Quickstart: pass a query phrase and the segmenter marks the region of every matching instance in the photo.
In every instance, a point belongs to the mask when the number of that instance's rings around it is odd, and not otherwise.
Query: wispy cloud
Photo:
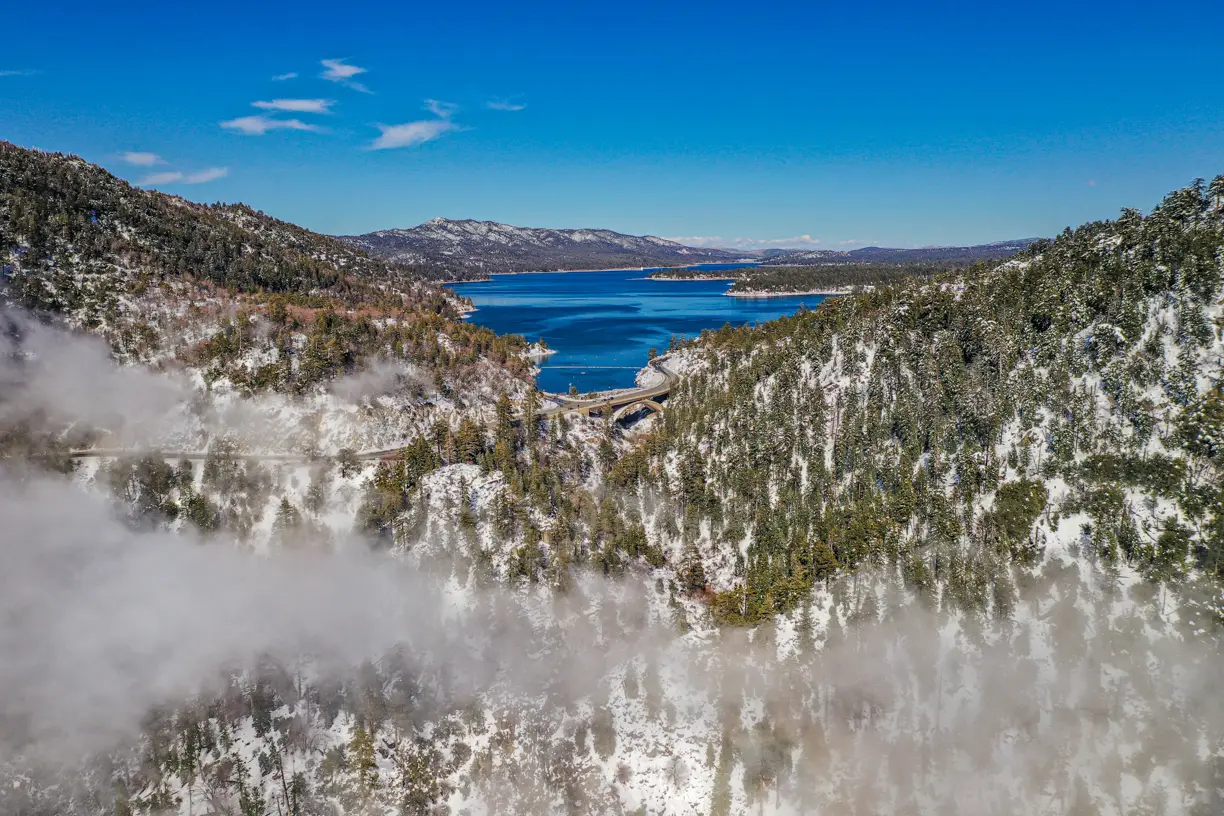
[[[1087,186],[1093,187],[1097,186],[1097,181],[1094,179],[1089,179],[1086,183]]]
[[[31,76],[40,72],[34,69],[33,69],[5,69],[0,71],[0,77],[27,76]]]
[[[335,104],[335,100],[323,99],[274,99],[269,101],[258,101],[251,103],[255,107],[267,110],[306,113],[313,113],[326,114],[331,112],[330,107]]]
[[[703,247],[712,246],[724,246],[727,242],[722,236],[673,236],[663,239],[689,246]]]
[[[768,239],[736,239],[743,242],[745,246],[754,246],[764,248],[812,248],[822,244],[821,238],[814,238],[808,234],[788,238]]]
[[[352,79],[359,74],[366,73],[368,69],[349,64],[343,59],[325,59],[320,62],[326,70],[321,74],[321,78],[342,84],[354,90],[366,93],[372,93],[369,89],[361,83]]]
[[[424,108],[440,118],[448,119],[460,109],[457,104],[428,98],[425,102]]]
[[[323,78],[335,81],[345,80],[362,73],[368,72],[365,68],[349,64],[342,59],[325,59],[320,62],[327,70],[323,73]]]
[[[139,186],[160,186],[172,184],[202,184],[222,178],[228,175],[228,168],[222,167],[217,167],[189,173],[177,171],[170,171],[152,174],[139,182]]]
[[[215,167],[193,173],[186,174],[183,179],[183,183],[190,184],[200,184],[220,179],[228,175],[228,168],[224,167]]]
[[[807,234],[793,237],[770,239],[756,239],[740,237],[730,238],[725,238],[721,236],[690,236],[674,237],[666,239],[690,246],[703,247],[722,247],[740,249],[756,249],[779,248],[810,249],[819,246],[822,241]]]
[[[147,167],[165,163],[165,160],[157,154],[149,152],[129,151],[120,155],[120,159],[126,163],[135,166]]]
[[[487,108],[498,111],[521,111],[526,108],[526,104],[504,99],[492,99],[485,104]]]
[[[298,77],[298,75],[295,71],[282,74],[271,77],[273,81],[285,81],[294,79]]]
[[[378,125],[381,135],[368,148],[374,150],[414,147],[439,138],[447,133],[463,129],[459,125],[448,119],[436,119],[419,121],[396,125]]]
[[[436,139],[448,133],[465,129],[452,121],[452,117],[459,109],[458,104],[432,99],[426,99],[423,107],[439,118],[432,120],[421,120],[398,125],[378,125],[382,135],[370,145],[369,149],[373,150],[414,147]]]
[[[296,119],[281,119],[260,115],[251,115],[221,122],[221,127],[247,135],[262,135],[273,130],[293,130],[317,132],[322,129],[318,126],[306,123]]]

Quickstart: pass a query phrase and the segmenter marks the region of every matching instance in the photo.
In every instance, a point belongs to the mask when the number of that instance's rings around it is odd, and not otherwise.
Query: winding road
[[[588,416],[612,410],[614,422],[632,412],[636,406],[656,413],[663,410],[659,401],[666,398],[679,376],[666,367],[664,357],[649,361],[649,366],[663,375],[663,381],[654,385],[631,389],[597,393],[593,396],[578,399],[563,395],[546,394],[547,399],[559,403],[539,411],[539,417],[544,418],[571,413],[577,413]],[[90,448],[70,451],[69,455],[74,458],[103,458],[155,453],[166,459],[204,460],[209,456],[208,452],[160,451],[125,449]],[[246,454],[238,453],[228,456],[233,459],[252,461],[302,462],[323,458],[304,454]],[[358,460],[374,460],[394,457],[406,449],[406,445],[392,448],[366,451],[355,454]],[[514,421],[521,422],[521,416]]]

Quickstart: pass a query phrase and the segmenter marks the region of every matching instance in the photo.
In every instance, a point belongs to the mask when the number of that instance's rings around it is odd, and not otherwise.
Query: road
[[[666,367],[664,357],[650,361],[649,365],[663,375],[664,380],[656,385],[599,394],[589,398],[577,399],[562,395],[549,394],[548,398],[561,404],[540,410],[539,415],[543,418],[574,412],[589,416],[593,413],[601,414],[641,403],[650,410],[661,410],[658,401],[668,396],[679,376]],[[210,455],[207,451],[162,451],[123,449],[91,448],[71,451],[69,455],[74,458],[96,458],[128,456],[155,453],[166,459],[204,460]],[[304,454],[239,454],[232,454],[229,458],[253,461],[304,462],[316,460],[324,457]],[[394,456],[404,450],[403,446],[388,449],[364,451],[356,454],[358,460],[375,460]]]
[[[577,399],[560,395],[549,395],[551,399],[558,400],[562,404],[540,411],[542,416],[550,416],[572,412],[577,412],[585,414],[600,413],[609,409],[614,410],[639,402],[648,401],[657,402],[668,395],[678,376],[666,367],[664,358],[658,358],[649,362],[650,366],[663,375],[663,381],[657,385],[622,391],[610,392],[585,399]]]

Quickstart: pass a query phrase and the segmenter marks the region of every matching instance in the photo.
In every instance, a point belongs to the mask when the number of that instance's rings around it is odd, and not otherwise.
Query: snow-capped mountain
[[[798,252],[778,252],[771,255],[764,263],[774,265],[838,264],[847,263],[943,263],[970,264],[975,262],[1008,258],[1038,240],[1034,238],[1024,238],[971,246],[946,246],[911,248],[896,248],[869,246],[847,251],[835,250],[814,250]]]
[[[377,257],[411,265],[436,266],[460,277],[504,272],[650,266],[673,266],[694,263],[738,260],[744,253],[721,249],[691,247],[653,236],[634,236],[603,229],[556,229],[519,227],[496,222],[435,218],[414,228],[385,230],[340,238]]]

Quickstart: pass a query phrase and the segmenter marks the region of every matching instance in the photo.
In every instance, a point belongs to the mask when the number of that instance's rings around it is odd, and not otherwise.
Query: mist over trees
[[[204,370],[209,381],[226,378],[245,391],[306,392],[341,375],[354,373],[381,356],[412,361],[435,372],[441,385],[462,377],[478,360],[490,359],[522,378],[530,367],[520,354],[527,344],[520,337],[500,335],[460,319],[464,300],[421,282],[421,269],[372,259],[345,242],[274,219],[240,204],[199,205],[157,192],[139,189],[78,158],[29,150],[0,141],[0,297],[5,302],[103,335],[122,359],[165,364],[167,356]]]
[[[957,813],[1194,814],[1218,813],[1224,800],[1224,712],[1217,698],[1224,536],[1221,278],[1224,274],[1224,177],[1173,192],[1152,212],[1082,226],[1000,262],[962,270],[880,268],[870,290],[761,326],[723,329],[672,349],[667,364],[682,374],[662,414],[627,432],[606,419],[542,415],[521,342],[457,324],[459,302],[391,266],[337,252],[327,240],[233,208],[200,208],[130,188],[81,161],[7,148],[0,223],[7,298],[78,334],[7,316],[0,365],[0,687],[0,811],[23,814],[650,813]],[[264,455],[277,422],[315,429],[339,413],[397,434],[393,451],[307,447],[297,460]],[[149,442],[167,416],[208,428],[201,457],[161,455]],[[125,449],[101,458],[70,455],[98,438],[122,438]],[[753,272],[812,284],[846,269]],[[96,256],[77,251],[101,234]]]

